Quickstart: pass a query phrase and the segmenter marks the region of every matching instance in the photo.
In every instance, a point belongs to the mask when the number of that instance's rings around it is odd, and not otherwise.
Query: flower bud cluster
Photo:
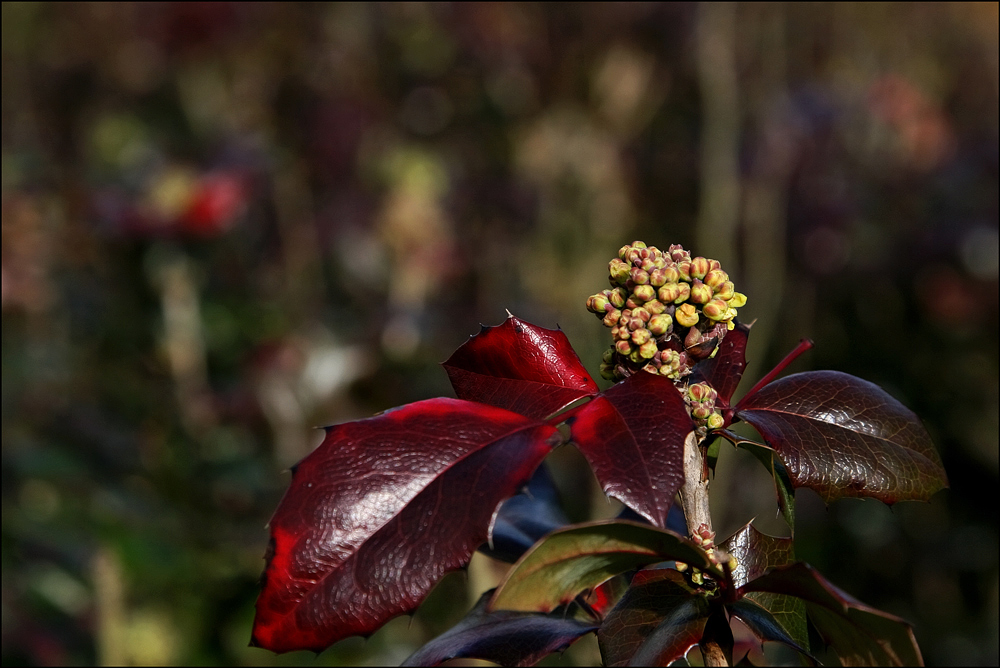
[[[738,308],[746,303],[746,296],[737,291],[718,261],[690,255],[681,245],[672,245],[666,252],[637,241],[621,248],[618,257],[609,263],[610,288],[588,298],[586,307],[612,330],[613,344],[604,356],[601,371],[602,377],[619,380],[641,369],[677,380],[688,374],[693,363],[712,354],[727,331],[733,329]]]
[[[689,385],[685,398],[688,409],[697,426],[709,429],[717,429],[723,427],[725,422],[722,414],[716,410],[717,391],[706,383],[698,383]]]

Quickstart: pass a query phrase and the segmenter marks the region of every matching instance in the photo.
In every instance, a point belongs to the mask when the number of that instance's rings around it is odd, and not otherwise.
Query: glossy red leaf
[[[915,414],[873,383],[836,371],[818,371],[795,374],[772,382],[742,401],[737,416],[754,426],[776,452],[794,486],[814,489],[827,501],[842,497],[874,497],[891,504],[901,500],[925,500],[947,485],[947,476],[928,434]]]
[[[692,376],[692,382],[707,382],[716,390],[723,406],[728,405],[741,379],[746,367],[746,359],[745,354],[750,327],[737,321],[735,328],[727,332],[714,356],[701,361],[695,366]]]
[[[582,408],[570,422],[572,438],[591,465],[605,492],[625,504],[657,526],[665,527],[668,512],[683,481],[683,452],[685,437],[695,429],[680,394],[669,379],[648,373],[637,373],[608,389]]]
[[[544,418],[557,412],[578,399],[597,394],[599,389],[587,372],[563,332],[534,326],[510,315],[502,325],[484,328],[456,350],[443,365],[459,398],[503,408],[534,418]]]
[[[603,659],[606,666],[645,665],[665,666],[686,655],[689,650],[700,642],[711,611],[708,599],[692,589],[680,573],[672,569],[642,570],[634,576],[630,589],[608,615],[597,635]]]
[[[531,666],[549,654],[564,649],[585,634],[596,631],[598,627],[596,623],[566,617],[565,612],[548,615],[537,613],[502,610],[487,612],[486,605],[494,591],[490,590],[484,594],[471,612],[453,628],[429,642],[403,662],[402,666],[434,666],[448,660],[459,658],[473,658],[485,660],[504,666]]]
[[[922,657],[911,627],[905,620],[866,605],[833,585],[809,565],[801,562],[777,568],[750,582],[743,589],[747,592],[765,592],[797,597],[805,602],[807,614],[825,642],[837,652],[843,665],[891,665],[896,666],[923,665]]]
[[[329,428],[324,442],[293,469],[293,481],[270,523],[271,539],[253,631],[252,644],[279,652],[301,649],[319,651],[349,635],[369,635],[391,618],[413,610],[445,573],[463,567],[485,539],[498,505],[522,486],[552,447],[554,427],[505,410],[455,399],[434,399],[404,406],[375,417]]]

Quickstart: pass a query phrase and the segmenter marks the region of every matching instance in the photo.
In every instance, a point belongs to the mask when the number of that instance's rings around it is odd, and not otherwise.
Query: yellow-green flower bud
[[[670,264],[664,268],[665,277],[666,279],[665,284],[676,283],[680,280],[680,275],[678,270],[676,264]]]
[[[728,302],[735,294],[735,288],[732,281],[726,281],[715,287],[715,295],[716,297]]]
[[[651,285],[642,284],[644,285],[637,285],[633,291],[632,296],[633,300],[638,303],[640,302],[644,303],[656,298],[656,289]]]
[[[662,268],[656,268],[650,272],[650,285],[656,288],[663,286],[666,282],[666,270]]]
[[[733,296],[729,301],[729,306],[733,308],[739,308],[745,305],[747,301],[747,296],[739,292],[735,292]]]
[[[714,407],[706,404],[693,404],[691,411],[691,416],[698,420],[706,420],[713,412]]]
[[[686,260],[677,263],[677,267],[679,274],[680,279],[683,281],[690,282],[691,280],[691,260]]]
[[[720,429],[724,426],[725,422],[724,418],[719,412],[714,412],[708,417],[706,425],[709,429]]]
[[[686,303],[680,305],[675,312],[674,317],[678,324],[685,327],[691,327],[697,324],[699,317],[696,308],[693,304]]]
[[[681,290],[679,284],[675,283],[668,283],[659,288],[658,295],[659,301],[669,304],[669,303],[673,303],[681,296]]]
[[[604,325],[610,328],[615,326],[619,321],[621,317],[622,312],[617,309],[612,308],[611,310],[607,311],[603,320]]]
[[[675,569],[679,572],[683,572],[687,571],[688,567],[689,566],[685,563],[681,562],[676,562],[675,565]]]
[[[639,353],[642,358],[646,360],[652,359],[658,352],[656,342],[652,340],[648,340],[639,347]],[[647,329],[642,331],[648,331]]]
[[[695,277],[691,286],[689,300],[694,303],[699,304],[705,304],[711,300],[713,295],[713,289]]]
[[[649,275],[646,271],[636,267],[631,268],[630,276],[631,280],[637,285],[644,285],[649,283]]]
[[[614,361],[614,354],[615,352],[613,347],[612,347],[605,350],[602,355],[602,362],[605,364],[612,364]]]
[[[646,243],[642,241],[637,240],[632,242],[632,247],[636,249],[646,249],[647,247]]]
[[[648,273],[652,273],[656,268],[655,262],[651,257],[647,257],[642,260],[639,267]]]
[[[633,347],[632,351],[629,355],[628,358],[631,362],[636,363],[640,363],[643,359],[641,355],[640,356],[639,348]]]
[[[629,355],[632,351],[632,346],[630,341],[626,340],[620,340],[616,342],[615,347],[616,351],[621,355],[625,356]]]
[[[608,364],[600,364],[600,373],[601,377],[607,380],[614,380],[615,376],[614,365]]]
[[[627,340],[631,339],[632,330],[626,325],[620,325],[618,328],[618,333],[613,335],[616,339]]]
[[[691,260],[690,253],[685,250],[680,244],[674,244],[669,247],[669,252],[672,259],[676,262],[680,262],[684,260]]]
[[[650,312],[651,315],[656,315],[662,313],[666,310],[666,306],[661,302],[655,299],[647,302],[643,305],[643,308]]]
[[[634,345],[641,346],[649,341],[650,341],[652,335],[649,329],[643,328],[639,328],[632,332],[631,339]]]
[[[642,307],[638,307],[640,308],[633,309],[631,314],[633,318],[638,318],[644,323],[648,322],[651,317],[651,313],[646,309]]]
[[[730,310],[727,303],[721,299],[715,298],[705,304],[702,310],[705,316],[714,321],[724,321],[728,310]]]
[[[700,402],[710,401],[714,402],[717,397],[717,392],[711,386],[706,383],[697,383],[689,386],[688,391],[688,395],[693,401]]]
[[[630,272],[631,268],[629,264],[621,260],[613,259],[609,264],[609,268],[610,280],[614,283],[618,285],[624,286],[630,277]]]
[[[672,319],[670,315],[662,312],[661,314],[653,316],[648,323],[647,328],[654,336],[662,336],[670,331],[672,324]]]
[[[625,245],[620,248],[618,255],[619,259],[625,261],[627,253],[632,249],[632,245]]]
[[[729,280],[728,274],[720,269],[715,269],[708,272],[704,277],[703,282],[714,290],[724,283]]]
[[[619,309],[623,308],[628,297],[627,289],[620,287],[610,291],[608,298],[610,302],[614,307]]]
[[[706,258],[698,256],[691,260],[690,267],[690,276],[693,278],[703,279],[710,269],[709,261]]]
[[[589,297],[587,301],[587,309],[603,318],[606,312],[605,306],[610,303],[607,294],[599,293]]]
[[[732,572],[736,571],[738,567],[738,562],[735,556],[730,556],[728,562],[729,570]]]

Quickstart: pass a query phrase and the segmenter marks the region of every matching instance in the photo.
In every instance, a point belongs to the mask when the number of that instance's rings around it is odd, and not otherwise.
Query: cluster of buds
[[[679,245],[672,245],[666,252],[637,241],[620,249],[619,257],[609,262],[609,279],[612,287],[590,297],[587,302],[588,310],[594,313],[612,330],[613,344],[605,354],[601,369],[602,377],[619,380],[641,369],[677,380],[688,374],[693,363],[713,354],[727,331],[733,329],[738,308],[746,303],[746,296],[737,291],[718,261],[692,255]]]
[[[697,383],[688,386],[685,399],[690,414],[698,427],[703,427],[709,430],[722,428],[725,423],[723,415],[717,411],[715,406],[718,395],[716,390],[706,383]]]
[[[707,524],[701,524],[691,537],[692,542],[702,548],[714,563],[719,564],[725,562],[731,572],[736,570],[738,563],[735,557],[727,554],[723,551],[716,548],[714,541],[716,534],[708,528]],[[689,577],[694,584],[701,585],[705,584],[704,574],[698,569],[692,567]],[[679,561],[675,566],[676,570],[683,572],[688,571],[688,565]]]

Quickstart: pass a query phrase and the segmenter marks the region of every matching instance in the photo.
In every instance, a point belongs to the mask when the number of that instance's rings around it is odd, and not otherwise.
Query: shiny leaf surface
[[[459,398],[502,408],[533,418],[543,418],[557,412],[578,399],[597,394],[599,389],[587,372],[562,330],[550,330],[527,323],[511,315],[499,326],[485,327],[456,350],[443,365]]]
[[[841,372],[820,371],[795,374],[770,383],[741,403],[738,417],[753,425],[776,452],[794,486],[814,488],[827,502],[845,496],[871,496],[890,504],[903,500],[925,500],[947,484],[947,477],[929,436],[916,415],[874,384]]]
[[[608,615],[598,633],[598,639],[605,666],[645,665],[666,665],[683,656],[700,641],[710,613],[710,607],[707,599],[693,590],[680,573],[672,569],[656,569],[637,572],[628,592]]]
[[[793,541],[789,538],[772,537],[762,533],[749,523],[720,544],[721,548],[737,559],[738,564],[732,575],[735,586],[741,587],[763,575],[770,569],[788,565],[794,562]],[[751,592],[747,597],[768,612],[799,648],[808,648],[808,635],[804,601],[794,597],[767,592]],[[778,639],[757,635],[762,641]],[[757,620],[761,625],[765,620]],[[752,626],[751,631],[757,632]]]
[[[543,462],[536,470],[526,488],[501,504],[494,521],[489,543],[480,546],[480,551],[489,556],[510,563],[517,561],[531,546],[546,534],[570,523],[559,503],[558,494],[547,465]]]
[[[514,565],[498,588],[490,604],[490,610],[503,609],[546,612],[571,601],[582,592],[593,588],[614,576],[632,569],[667,560],[679,560],[713,574],[721,580],[725,576],[718,567],[709,560],[705,552],[685,538],[671,532],[646,525],[618,520],[586,523],[554,532],[540,542]]]
[[[493,589],[483,595],[470,613],[454,627],[426,644],[403,662],[402,666],[434,666],[451,659],[462,658],[473,658],[485,660],[505,666],[531,666],[549,654],[563,649],[585,634],[596,630],[598,626],[594,623],[565,617],[562,613],[550,615],[502,610],[487,613],[486,606]]]
[[[784,627],[770,611],[750,598],[743,598],[728,605],[727,608],[732,616],[739,618],[747,627],[761,642],[768,641],[780,642],[798,651],[811,659],[815,660],[804,645],[793,638]],[[805,618],[804,603],[800,601],[803,607],[803,621]],[[800,600],[790,597],[783,597],[793,600]]]
[[[727,332],[719,346],[715,356],[701,361],[694,367],[691,382],[707,382],[717,391],[722,405],[728,405],[741,379],[746,367],[745,352],[751,327],[737,321],[734,329]]]
[[[844,665],[924,665],[910,625],[902,619],[870,607],[837,588],[806,563],[797,563],[775,569],[747,584],[743,590],[787,595],[801,598],[805,602],[807,614],[826,643],[834,649]]]
[[[300,649],[319,651],[348,635],[369,635],[394,616],[413,610],[443,575],[466,564],[474,550],[487,539],[488,528],[498,504],[521,488],[550,449],[555,428],[504,410],[454,399],[435,399],[407,405],[372,418],[329,428],[324,442],[293,469],[292,482],[270,523],[271,541],[253,631],[253,644],[278,652]]]
[[[657,526],[665,526],[669,510],[683,482],[683,451],[685,438],[695,427],[677,390],[668,378],[647,373],[637,373],[605,391],[589,403],[570,421],[571,437],[591,465],[605,492],[625,504]]]

